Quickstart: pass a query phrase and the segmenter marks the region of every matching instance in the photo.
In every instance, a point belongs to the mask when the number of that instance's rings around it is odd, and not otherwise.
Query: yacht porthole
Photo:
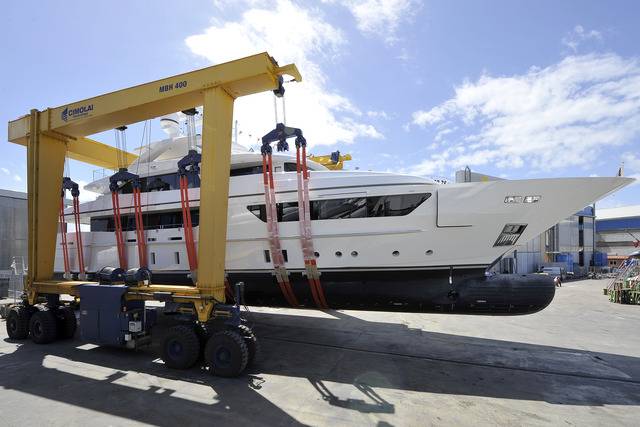
[[[315,251],[317,252],[314,252],[314,256],[317,258],[321,257],[320,256],[319,252]]]
[[[356,257],[358,256],[358,252],[356,251],[352,251],[351,254],[352,257]]]
[[[397,251],[393,251],[392,254],[392,255],[397,257],[400,254],[399,251],[395,250]]]
[[[342,252],[340,251],[336,251],[335,254],[336,257],[340,257],[342,256]]]
[[[433,254],[433,250],[428,250],[424,253],[427,255],[431,255]]]

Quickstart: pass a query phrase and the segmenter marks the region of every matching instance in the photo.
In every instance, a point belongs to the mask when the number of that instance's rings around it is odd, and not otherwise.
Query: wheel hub
[[[227,366],[230,364],[231,360],[231,353],[228,348],[223,347],[219,347],[216,351],[215,353],[216,357],[216,364],[222,365],[223,366]]]

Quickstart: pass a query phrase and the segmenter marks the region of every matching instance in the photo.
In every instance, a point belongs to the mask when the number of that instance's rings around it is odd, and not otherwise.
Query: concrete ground
[[[84,345],[77,340],[38,346],[29,341],[13,342],[6,338],[4,320],[0,325],[0,425],[127,425],[143,423],[167,426],[204,424],[271,425],[536,425],[638,425],[640,410],[640,307],[611,304],[602,293],[605,280],[572,281],[559,290],[552,305],[540,313],[519,317],[495,317],[343,311],[333,312],[252,308],[252,319],[263,348],[261,359],[240,379],[213,378],[202,370],[176,371],[166,369],[151,350],[135,352]]]

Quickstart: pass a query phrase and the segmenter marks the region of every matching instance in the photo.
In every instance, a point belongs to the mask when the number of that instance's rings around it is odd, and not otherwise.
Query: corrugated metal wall
[[[27,205],[26,194],[3,190],[0,193],[0,269],[9,269],[14,256],[24,257],[26,263],[27,252],[28,248],[27,235]]]

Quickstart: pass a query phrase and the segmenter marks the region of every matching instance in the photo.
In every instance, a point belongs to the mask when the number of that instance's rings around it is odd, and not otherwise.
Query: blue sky
[[[456,169],[469,165],[473,170],[512,179],[563,176],[613,175],[624,160],[626,176],[640,176],[640,31],[637,24],[640,4],[633,1],[536,1],[323,0],[319,1],[270,0],[57,2],[24,1],[5,4],[0,21],[1,82],[0,122],[4,123],[35,108],[46,108],[265,50],[269,51],[280,63],[296,62],[303,73],[304,83],[287,85],[287,124],[303,128],[314,152],[322,154],[336,149],[353,154],[352,168],[392,171],[450,178]],[[242,143],[249,144],[272,128],[274,117],[270,93],[239,99],[235,105]],[[3,189],[25,189],[25,149],[3,142],[0,169]],[[639,204],[640,185],[633,185],[602,202],[600,207]],[[71,163],[71,173],[78,181],[91,181],[91,167]],[[129,148],[141,144],[141,125],[128,130]],[[113,133],[107,132],[95,137],[113,145]],[[154,138],[164,137],[156,120],[152,125]],[[0,129],[0,139],[6,142],[6,125]]]

